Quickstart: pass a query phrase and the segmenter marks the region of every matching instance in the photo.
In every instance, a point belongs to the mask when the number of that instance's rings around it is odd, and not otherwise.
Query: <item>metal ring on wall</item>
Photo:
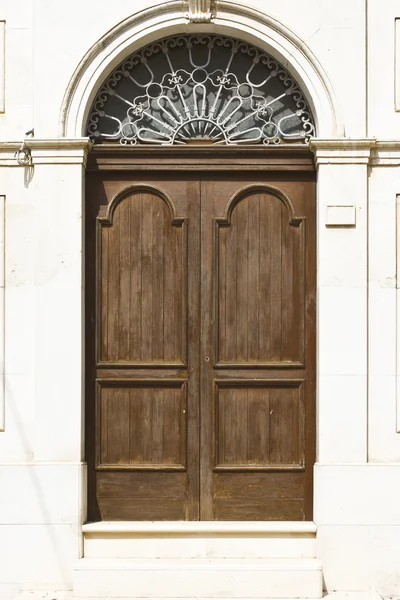
[[[23,143],[20,149],[15,152],[14,156],[20,166],[28,166],[32,164],[32,157],[30,148],[23,141]]]

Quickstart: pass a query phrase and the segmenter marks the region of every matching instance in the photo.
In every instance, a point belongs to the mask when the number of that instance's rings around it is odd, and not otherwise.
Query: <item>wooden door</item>
[[[202,179],[201,187],[202,208],[201,315],[201,415],[201,518],[207,520],[300,520],[312,518],[312,471],[314,459],[315,321],[315,211],[313,182],[292,181],[288,176],[280,180],[250,176],[216,175]]]
[[[90,518],[108,520],[191,520],[199,518],[199,438],[198,417],[199,379],[198,374],[199,354],[199,227],[198,212],[200,185],[197,179],[184,178],[148,180],[144,185],[131,177],[104,180],[96,179],[89,186],[92,201],[87,218],[88,254],[87,262],[90,276],[91,258],[96,253],[97,280],[86,281],[96,289],[97,304],[93,305],[90,290],[87,296],[87,311],[92,313],[97,326],[95,347],[89,348],[95,367],[89,376],[95,387],[94,405],[87,418],[95,423],[94,437],[88,441],[94,454],[90,485]]]
[[[315,449],[315,174],[240,171],[237,160],[235,172],[184,171],[175,167],[151,172],[123,171],[88,172],[87,184],[86,248],[87,398],[87,457],[89,468],[89,520],[300,520],[312,518],[312,472]]]

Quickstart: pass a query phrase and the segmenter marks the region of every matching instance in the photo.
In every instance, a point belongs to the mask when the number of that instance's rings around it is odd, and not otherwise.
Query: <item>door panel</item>
[[[233,171],[228,173],[206,172],[126,172],[88,173],[86,228],[87,420],[87,448],[90,520],[303,520],[312,518],[312,472],[315,454],[315,174]]]
[[[187,473],[175,473],[171,478],[171,473],[166,471],[158,473],[157,477],[149,477],[147,472],[139,471],[129,475],[127,471],[122,476],[121,472],[110,470],[101,472],[98,478],[96,491],[100,513],[98,518],[94,512],[89,512],[89,519],[99,518],[103,520],[186,520],[191,513],[185,511],[185,504],[184,500],[187,496]]]
[[[103,210],[98,219],[100,227],[99,236],[99,252],[101,256],[100,274],[101,288],[99,292],[101,306],[100,361],[110,363],[114,362],[143,363],[151,362],[185,364],[186,360],[187,260],[186,243],[186,219],[176,219],[161,192],[150,186],[134,186],[122,198]]]
[[[294,520],[311,518],[311,489],[314,452],[314,414],[315,358],[315,220],[314,187],[313,181],[295,182],[285,179],[275,181],[269,176],[255,182],[241,175],[219,176],[203,178],[201,185],[202,211],[202,255],[201,274],[202,278],[201,423],[202,454],[201,461],[201,489],[206,491],[200,502],[202,519],[238,520]]]
[[[304,467],[304,400],[302,390],[303,381],[269,380],[258,381],[246,379],[236,380],[230,378],[226,380],[215,380],[215,471],[234,471],[261,470],[265,467],[287,468],[291,470]]]
[[[249,186],[239,197],[239,202],[230,200],[230,219],[216,219],[216,277],[215,286],[217,297],[217,336],[219,349],[217,362],[262,363],[302,363],[304,352],[304,227],[302,221],[289,226],[291,216],[288,208],[280,198],[268,192],[268,188]]]
[[[122,380],[99,382],[99,404],[97,408],[99,421],[98,456],[97,469],[118,468],[156,470],[175,470],[186,471],[186,419],[187,405],[186,382],[177,380],[156,380],[152,382],[137,380]]]
[[[198,439],[199,382],[197,373],[199,325],[199,230],[198,213],[200,188],[198,181],[179,177],[172,181],[159,177],[154,181],[143,183],[129,173],[125,178],[111,176],[91,189],[94,208],[88,224],[88,244],[91,239],[90,228],[94,221],[97,231],[93,250],[97,255],[96,364],[91,376],[95,382],[95,404],[93,417],[96,423],[94,469],[91,486],[93,496],[89,511],[96,518],[116,520],[173,519],[198,519],[199,454]],[[191,311],[188,319],[188,304]]]

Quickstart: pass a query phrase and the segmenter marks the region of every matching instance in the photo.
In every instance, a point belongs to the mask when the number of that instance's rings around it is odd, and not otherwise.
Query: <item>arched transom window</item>
[[[220,144],[224,145],[293,142],[307,142],[315,132],[314,120],[309,106],[298,84],[282,65],[258,48],[237,39],[212,35],[180,35],[166,38],[150,45],[133,54],[117,67],[103,84],[95,99],[88,118],[87,133],[94,142],[118,140],[121,144],[160,144],[164,145],[198,143]]]

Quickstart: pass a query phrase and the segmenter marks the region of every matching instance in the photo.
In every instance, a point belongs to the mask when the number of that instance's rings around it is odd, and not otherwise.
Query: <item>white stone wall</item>
[[[300,42],[299,49],[265,27],[253,32],[244,17],[235,23],[217,17],[211,31],[242,33],[246,39],[259,35],[261,44],[280,54],[289,69],[307,79],[307,60],[318,66],[332,92],[331,101],[337,129],[329,129],[318,81],[310,75],[308,95],[317,110],[321,137],[339,139],[314,142],[318,175],[318,451],[315,473],[315,519],[326,585],[329,590],[376,590],[383,595],[400,595],[400,312],[399,278],[400,218],[400,143],[384,141],[400,139],[400,26],[400,5],[395,0],[267,0],[242,1],[243,5],[257,9],[290,29]],[[0,246],[5,233],[5,255],[0,257],[0,265],[4,263],[5,291],[5,320],[0,296],[0,334],[5,331],[5,368],[0,369],[0,447],[0,592],[15,589],[70,589],[72,566],[81,554],[81,525],[85,518],[85,468],[83,463],[82,320],[82,224],[83,184],[86,147],[83,141],[59,143],[62,103],[71,78],[89,49],[120,22],[155,3],[148,0],[112,0],[78,0],[59,2],[52,0],[0,0],[0,214],[4,203],[4,223],[0,217]],[[183,18],[169,29],[155,18],[150,23],[135,23],[133,37],[118,38],[110,46],[98,48],[98,65],[93,58],[92,80],[81,78],[87,87],[81,97],[90,98],[90,82],[122,52],[146,39],[189,29]],[[32,143],[34,169],[17,166],[13,156],[26,131],[34,127],[36,142]],[[355,207],[355,226],[327,227],[326,206]],[[69,138],[83,135],[78,121],[68,125]]]
[[[4,430],[0,435],[0,565],[0,588],[70,589],[72,566],[80,554],[80,526],[85,517],[85,467],[82,463],[82,409],[82,202],[83,150],[74,151],[75,156],[59,156],[66,153],[55,148],[50,159],[39,157],[40,152],[34,152],[34,169],[0,165],[1,184],[6,200],[5,221],[6,225],[5,286],[6,319],[5,326],[5,391]],[[10,166],[15,162],[12,151],[1,156]]]

